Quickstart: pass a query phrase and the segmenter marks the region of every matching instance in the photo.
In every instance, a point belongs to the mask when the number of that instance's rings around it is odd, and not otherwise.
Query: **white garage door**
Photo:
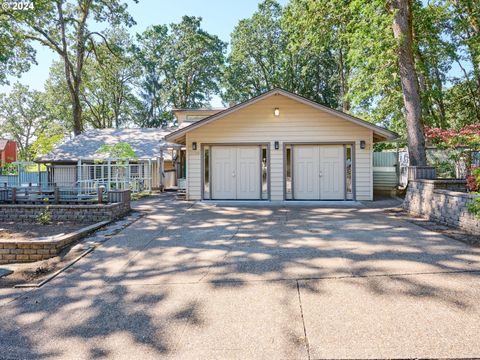
[[[293,194],[295,199],[302,200],[339,200],[345,198],[345,178],[344,155],[344,149],[342,145],[295,145],[293,148]]]
[[[211,179],[212,193],[212,199],[233,199],[252,200],[261,199],[261,181],[260,150],[260,146],[212,146],[212,175]]]

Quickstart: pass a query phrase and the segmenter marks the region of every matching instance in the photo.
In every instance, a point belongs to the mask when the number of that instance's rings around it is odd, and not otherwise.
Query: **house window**
[[[268,155],[267,148],[266,146],[262,146],[261,151],[261,164],[262,184],[262,199],[268,199]]]
[[[207,146],[203,149],[203,159],[204,179],[204,199],[210,199],[210,166],[210,148],[211,147]]]
[[[345,170],[346,182],[346,199],[350,199],[349,200],[353,199],[353,163],[352,146],[350,145],[346,145],[345,148],[345,166],[346,172]]]
[[[285,198],[288,199],[292,199],[292,150],[291,146],[287,146],[285,150],[285,168],[286,178],[285,183],[286,187],[285,192],[286,190],[286,194]]]

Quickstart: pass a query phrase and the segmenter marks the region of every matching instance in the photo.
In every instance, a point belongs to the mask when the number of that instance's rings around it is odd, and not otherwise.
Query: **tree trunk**
[[[411,0],[392,0],[390,4],[393,15],[393,30],[394,36],[398,44],[398,59],[406,116],[407,138],[410,163],[411,166],[426,166],[426,161],[425,142],[423,126],[421,114],[421,101],[418,80],[414,65],[412,34],[412,17]]]
[[[82,109],[79,94],[72,94],[72,102],[73,124],[73,131],[75,136],[79,135],[83,131],[82,120]]]

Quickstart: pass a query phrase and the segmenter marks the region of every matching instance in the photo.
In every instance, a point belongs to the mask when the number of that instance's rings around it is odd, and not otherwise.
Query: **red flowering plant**
[[[472,174],[472,153],[480,151],[480,124],[471,124],[473,125],[468,125],[459,130],[435,128],[425,128],[425,134],[427,141],[439,149],[448,150],[449,152],[449,158],[455,162],[457,166],[462,162],[466,167],[466,175],[469,176]]]
[[[426,139],[438,148],[441,149],[449,150],[449,158],[453,159],[457,165],[461,162],[465,164],[467,172],[466,176],[467,184],[467,189],[471,192],[476,192],[480,191],[480,166],[472,166],[473,152],[480,152],[480,124],[468,125],[457,131],[437,128],[425,128]],[[480,217],[480,195],[472,199],[467,205],[468,211],[476,216]]]

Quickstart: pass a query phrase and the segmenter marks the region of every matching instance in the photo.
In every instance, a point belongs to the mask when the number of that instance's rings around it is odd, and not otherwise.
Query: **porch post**
[[[82,173],[82,162],[80,158],[77,163],[77,181],[78,191],[80,194],[81,189]]]
[[[147,169],[148,179],[148,191],[151,192],[152,190],[152,183],[153,179],[152,174],[152,163],[151,159],[148,159],[148,165]]]
[[[106,191],[110,191],[111,189],[111,160],[109,157],[108,162],[107,176],[108,178],[107,182],[108,186],[108,190]]]
[[[41,180],[40,167],[40,163],[37,163],[38,177],[38,183],[37,181],[38,185],[40,191],[41,189],[41,185],[42,187]]]

